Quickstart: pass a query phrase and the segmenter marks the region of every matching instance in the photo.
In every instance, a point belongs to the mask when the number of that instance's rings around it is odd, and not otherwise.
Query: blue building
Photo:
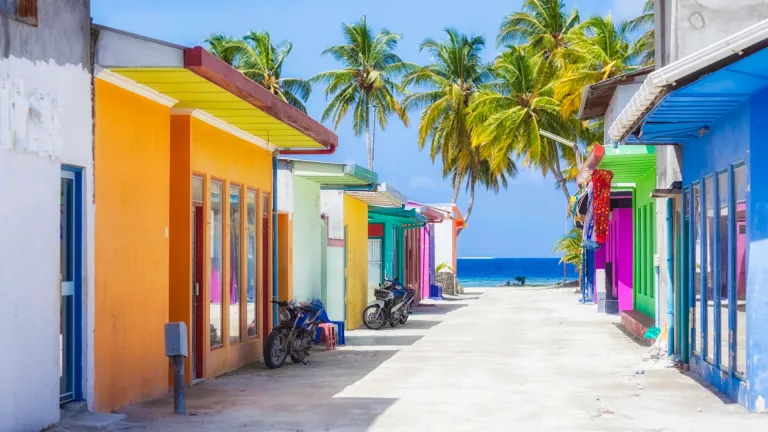
[[[653,195],[666,197],[668,208],[672,208],[674,200],[681,200],[683,210],[677,221],[669,219],[670,250],[675,254],[674,292],[669,305],[674,314],[673,349],[702,378],[751,411],[765,412],[768,395],[768,232],[768,21],[763,21],[651,73],[610,128],[609,137],[617,145],[678,145],[682,150],[682,183]]]

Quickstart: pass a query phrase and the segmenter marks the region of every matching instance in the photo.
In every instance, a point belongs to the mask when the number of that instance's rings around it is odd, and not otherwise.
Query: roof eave
[[[722,68],[744,57],[768,46],[768,20],[764,20],[743,30],[659,69],[650,74],[609,129],[608,136],[611,141],[621,143],[627,139],[630,133],[634,132],[651,111],[660,101],[669,89],[673,87],[680,88],[698,79],[708,72]]]

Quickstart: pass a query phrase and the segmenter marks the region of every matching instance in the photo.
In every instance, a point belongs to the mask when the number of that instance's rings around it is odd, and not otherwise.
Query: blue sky
[[[340,23],[357,21],[364,14],[375,29],[387,28],[404,36],[397,53],[405,60],[425,64],[430,61],[426,54],[419,53],[418,44],[427,37],[442,39],[444,27],[454,27],[463,32],[486,36],[487,43],[486,60],[491,61],[497,53],[494,42],[498,25],[504,15],[520,8],[521,0],[476,0],[472,2],[449,0],[332,1],[290,0],[271,1],[244,0],[92,0],[92,15],[96,23],[187,46],[200,45],[206,36],[214,32],[223,32],[235,36],[244,35],[249,29],[269,31],[275,41],[290,40],[294,46],[283,72],[286,77],[309,77],[318,72],[338,68],[333,59],[319,55],[328,46],[342,43]],[[552,177],[542,178],[540,173],[522,170],[506,191],[495,194],[478,190],[469,227],[459,237],[459,256],[542,257],[554,256],[551,245],[564,230],[564,202],[562,192],[556,190]],[[377,131],[375,168],[380,177],[415,200],[423,202],[449,202],[451,195],[450,181],[442,179],[440,161],[433,165],[427,151],[419,151],[417,145],[418,111],[410,115],[412,126],[408,129],[393,118],[386,131]],[[610,13],[617,19],[633,18],[641,11],[643,0],[567,0],[568,6],[578,8],[583,19],[588,15]],[[338,128],[340,148],[329,160],[367,165],[364,138],[353,136],[350,121],[344,121]],[[318,120],[326,103],[322,89],[317,86],[307,105],[309,114]],[[458,201],[463,212],[468,197],[463,194]]]

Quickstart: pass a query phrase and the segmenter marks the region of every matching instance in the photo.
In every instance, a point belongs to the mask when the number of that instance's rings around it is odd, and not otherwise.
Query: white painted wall
[[[278,186],[277,190],[278,196],[278,211],[280,212],[293,213],[293,201],[294,191],[293,174],[285,165],[283,161],[279,161],[278,178]]]
[[[343,239],[344,235],[344,212],[343,199],[344,195],[342,191],[324,190],[321,193],[321,211],[328,216],[329,220],[328,233],[330,238],[335,239]]]
[[[636,92],[642,85],[643,81],[647,75],[645,75],[635,80],[633,83],[618,85],[604,115],[604,123],[606,126],[604,129],[604,138],[603,142],[606,146],[611,144],[608,135],[609,128],[621,113],[623,109],[629,102]]]
[[[321,235],[320,188],[318,184],[299,177],[293,177],[293,244],[293,280],[294,300],[299,301],[309,301],[321,298]]]
[[[344,266],[346,247],[328,246],[327,253],[327,302],[326,307],[329,317],[335,321],[343,321],[345,312],[344,285]],[[322,190],[321,195],[321,210],[328,218],[328,234],[330,239],[344,239],[344,195],[342,191]]]
[[[327,251],[327,300],[326,309],[330,319],[334,321],[343,321],[345,309],[344,288],[344,260],[345,248],[328,246]]]
[[[452,267],[453,265],[453,220],[446,220],[442,222],[434,224],[435,240],[435,265],[438,266],[443,262]],[[455,271],[453,268],[451,272]]]
[[[55,145],[42,147],[35,151],[26,151],[15,144],[10,148],[0,147],[0,170],[6,183],[0,189],[0,290],[0,336],[6,348],[0,356],[0,381],[4,384],[0,395],[0,430],[38,430],[59,420],[59,364],[60,294],[59,289],[61,164],[73,165],[83,169],[84,227],[83,250],[83,361],[84,371],[83,388],[89,403],[93,400],[93,351],[92,344],[94,307],[93,296],[93,233],[94,221],[90,74],[82,65],[58,64],[53,61],[33,61],[12,56],[0,59],[0,79],[23,84],[23,95],[28,98],[34,93],[44,94],[57,101],[60,128],[52,127],[51,132],[61,140]],[[40,124],[24,122],[27,131],[41,131]]]

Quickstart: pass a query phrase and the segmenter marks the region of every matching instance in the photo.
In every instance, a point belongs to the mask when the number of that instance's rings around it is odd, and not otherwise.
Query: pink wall
[[[421,282],[420,286],[421,290],[421,299],[429,298],[430,278],[430,234],[428,225],[420,229],[422,230],[420,238],[420,247],[421,261],[420,278]]]
[[[610,223],[609,254],[612,265],[614,295],[618,297],[619,303],[619,311],[633,310],[633,293],[632,289],[633,269],[633,249],[632,208],[621,208],[612,210],[612,218]]]

